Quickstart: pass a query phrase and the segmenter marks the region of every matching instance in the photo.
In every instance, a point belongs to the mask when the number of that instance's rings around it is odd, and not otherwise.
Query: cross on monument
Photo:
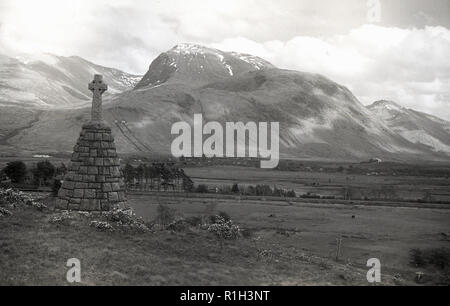
[[[93,81],[89,84],[88,88],[93,92],[93,97],[91,115],[91,121],[94,122],[101,122],[103,118],[102,117],[102,95],[108,88],[107,84],[103,83],[103,76],[101,75],[96,74]]]

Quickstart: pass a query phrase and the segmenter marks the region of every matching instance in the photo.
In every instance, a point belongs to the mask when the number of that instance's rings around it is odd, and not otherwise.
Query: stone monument
[[[88,88],[93,92],[93,97],[91,115],[91,121],[83,126],[77,142],[74,148],[67,174],[65,176],[61,187],[59,191],[56,206],[58,209],[87,211],[108,211],[112,209],[125,206],[126,199],[123,176],[120,170],[120,165],[110,127],[102,120],[102,95],[108,88],[101,75],[95,75],[94,80],[90,83]]]

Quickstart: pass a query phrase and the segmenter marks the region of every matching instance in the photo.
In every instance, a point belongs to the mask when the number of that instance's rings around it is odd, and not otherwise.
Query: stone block
[[[95,133],[95,135],[94,139],[97,141],[102,141],[102,133],[97,133],[99,132]]]
[[[117,192],[112,192],[108,193],[108,200],[114,202],[115,202],[119,201],[119,197]]]
[[[94,133],[90,132],[88,132],[84,135],[84,139],[86,139],[90,141],[94,141],[95,139]]]
[[[72,210],[76,211],[80,210],[80,205],[76,204],[68,204],[68,210]]]
[[[57,199],[56,204],[56,208],[61,209],[67,209],[68,205],[68,201],[64,199]]]
[[[108,193],[103,191],[97,191],[96,196],[97,199],[103,200],[107,200],[108,198]]]
[[[62,185],[63,188],[68,189],[74,189],[75,187],[75,182],[71,181],[64,181]]]
[[[102,185],[102,190],[105,192],[110,192],[114,191],[112,189],[112,187],[110,183],[105,183],[103,184]]]
[[[76,184],[75,182],[75,188],[78,189],[84,189],[88,188],[88,183],[81,182],[77,182]]]
[[[119,183],[111,183],[112,191],[117,191],[121,190]]]
[[[88,174],[88,167],[86,166],[80,166],[79,170],[78,171],[79,174]]]
[[[101,201],[101,210],[103,211],[107,211],[111,210],[111,206],[109,202],[107,200],[105,201]]]
[[[90,201],[87,199],[83,199],[82,201],[81,199],[81,204],[79,205],[80,209],[81,210],[85,211],[89,211],[91,210],[90,207]]]
[[[92,166],[88,168],[88,174],[93,175],[97,175],[98,173],[98,168],[94,166]]]
[[[89,154],[90,157],[98,157],[98,153],[97,149],[90,149]]]
[[[83,198],[84,196],[84,189],[75,189],[73,195],[74,198]]]
[[[95,158],[95,161],[94,162],[95,166],[103,166],[104,162],[105,161],[101,158]]]
[[[96,160],[92,157],[88,157],[90,158],[85,158],[83,161],[83,165],[88,166],[94,165],[94,162]]]
[[[84,198],[90,199],[94,199],[96,197],[96,193],[95,189],[85,189],[84,192]]]
[[[69,190],[62,188],[60,188],[58,192],[58,196],[59,198],[63,198],[63,199],[67,197],[67,191]]]
[[[88,188],[97,189],[101,189],[102,185],[101,187],[101,183],[88,183]]]
[[[83,200],[76,198],[71,198],[69,201],[70,204],[79,204],[77,205],[81,204],[81,201]]]

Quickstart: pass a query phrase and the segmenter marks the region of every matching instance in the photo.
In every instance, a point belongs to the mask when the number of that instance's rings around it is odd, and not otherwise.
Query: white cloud
[[[221,49],[245,52],[263,57],[282,68],[320,73],[338,82],[348,86],[363,103],[367,104],[379,99],[392,99],[404,105],[450,119],[450,60],[450,30],[442,26],[420,28],[365,25],[366,7],[364,0],[331,0],[327,1],[305,0],[207,0],[39,0],[0,0],[0,52],[11,54],[19,52],[49,52],[61,55],[78,55],[102,65],[120,68],[128,72],[145,73],[151,61],[162,52],[181,42],[192,42],[209,45]],[[404,9],[395,11],[393,1],[384,1],[383,19],[405,20]],[[433,17],[443,21],[445,0],[434,0],[428,7],[435,11]],[[418,5],[423,10],[424,2],[407,0],[409,12]],[[406,0],[395,0],[395,7],[401,8],[400,2]],[[393,6],[392,10],[387,11],[386,6]]]
[[[422,29],[408,29],[390,28],[372,25],[365,25],[351,31],[345,35],[338,35],[326,38],[318,38],[301,36],[295,37],[286,42],[278,41],[271,41],[260,43],[243,38],[227,39],[220,43],[210,44],[216,48],[251,53],[267,59],[277,66],[282,68],[319,73],[349,87],[364,104],[369,104],[380,99],[389,99],[394,100],[405,106],[450,119],[450,61],[448,57],[450,53],[450,30],[443,27],[426,27]]]

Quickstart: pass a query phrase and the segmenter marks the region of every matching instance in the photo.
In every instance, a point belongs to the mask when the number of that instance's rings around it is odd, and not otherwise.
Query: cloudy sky
[[[102,65],[119,68],[128,72],[143,74],[156,56],[181,42],[197,43],[225,50],[245,52],[261,56],[281,68],[321,73],[330,78],[349,87],[363,104],[367,104],[380,99],[393,100],[404,106],[431,113],[450,120],[450,0],[239,0],[28,0],[0,0],[0,52],[12,56],[22,53],[50,52],[59,55],[78,55]]]

